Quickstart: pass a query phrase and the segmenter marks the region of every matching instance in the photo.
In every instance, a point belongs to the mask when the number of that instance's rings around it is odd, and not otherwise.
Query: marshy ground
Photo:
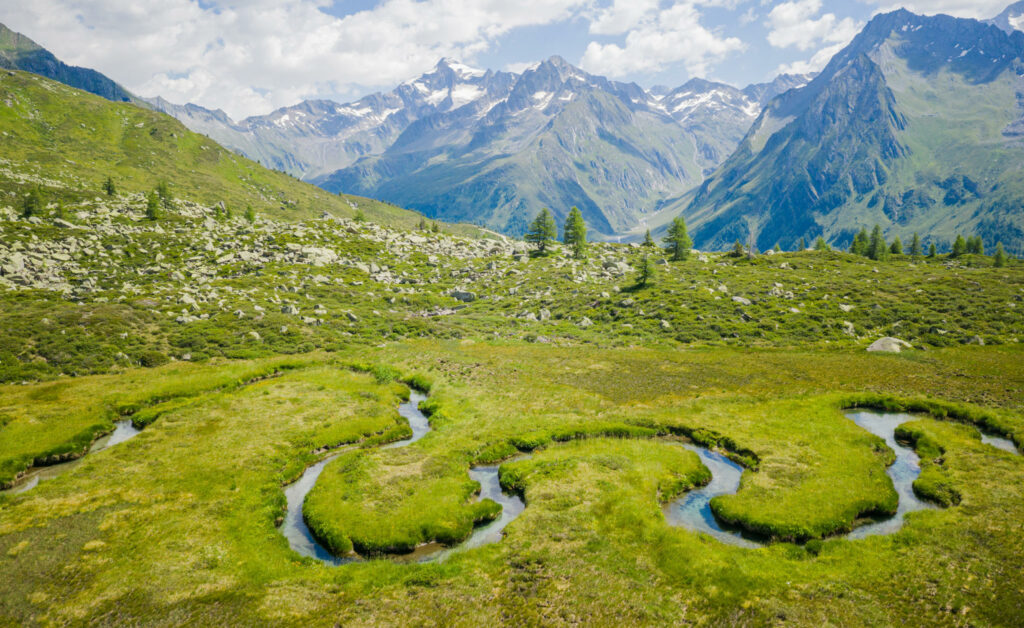
[[[2,389],[7,430],[20,428],[38,439],[18,439],[28,453],[125,413],[153,417],[139,436],[87,457],[73,470],[22,494],[0,496],[0,615],[8,622],[281,623],[661,623],[1014,624],[1024,607],[1024,458],[982,443],[971,421],[990,424],[1021,443],[1022,352],[1016,347],[966,347],[897,355],[844,351],[698,349],[679,351],[420,341],[366,350],[247,362],[184,364]],[[297,555],[277,529],[284,503],[283,486],[343,442],[358,445],[328,465],[318,485],[332,509],[311,505],[312,523],[321,516],[353,542],[395,549],[433,540],[457,542],[471,527],[476,502],[467,469],[533,449],[533,457],[501,466],[502,484],[521,492],[528,506],[506,529],[502,541],[451,555],[442,564],[400,564],[384,558],[334,567]],[[950,498],[948,507],[910,513],[899,533],[855,540],[828,537],[852,526],[860,513],[892,498],[885,470],[891,451],[840,412],[853,405],[917,409],[927,406],[946,417],[922,416],[905,427],[922,457],[922,492]],[[698,457],[671,440],[687,437],[729,453],[748,466],[740,490],[720,503],[722,513],[750,528],[785,537],[825,538],[801,544],[778,542],[756,549],[738,548],[666,523],[661,504],[703,480]],[[424,438],[399,450],[377,446],[409,435],[396,409],[408,390],[399,380],[413,374],[432,385],[426,408],[433,428]],[[6,439],[5,461],[18,454]]]

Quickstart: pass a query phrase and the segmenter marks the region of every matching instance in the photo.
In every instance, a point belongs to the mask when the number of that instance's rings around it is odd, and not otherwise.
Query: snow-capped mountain
[[[222,144],[264,164],[308,179],[329,173],[349,165],[362,156],[382,153],[411,123],[425,116],[457,110],[469,104],[484,106],[505,96],[515,76],[507,73],[478,70],[449,59],[442,59],[432,71],[400,85],[390,92],[372,94],[354,102],[342,104],[326,100],[311,100],[235,123],[221,111],[213,111],[194,105],[175,105],[158,98],[147,100],[153,107],[179,119],[191,129],[208,135]]]
[[[677,88],[645,89],[584,72],[557,56],[515,74],[478,69],[444,58],[433,70],[386,93],[376,93],[347,104],[315,99],[235,123],[223,113],[192,105],[178,106],[156,98],[149,104],[244,155],[336,191],[364,194],[417,209],[437,218],[477,222],[508,233],[522,233],[529,217],[542,205],[549,205],[558,216],[577,204],[598,233],[610,235],[633,227],[665,199],[675,198],[698,184],[734,150],[767,101],[787,89],[805,84],[810,77],[781,77],[772,83],[739,88],[697,79]]]

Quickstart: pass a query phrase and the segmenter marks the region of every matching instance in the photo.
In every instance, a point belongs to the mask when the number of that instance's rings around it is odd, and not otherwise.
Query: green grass
[[[28,72],[4,72],[0,79],[0,100],[11,103],[0,111],[2,158],[0,165],[0,191],[24,193],[34,184],[40,185],[52,201],[61,198],[67,203],[82,202],[103,194],[102,187],[108,176],[113,178],[120,194],[152,191],[161,180],[167,182],[174,197],[210,205],[223,201],[240,218],[249,204],[261,215],[286,219],[315,218],[325,211],[336,216],[352,218],[360,209],[369,220],[414,229],[422,215],[371,199],[332,194],[281,172],[273,171],[227,150],[205,136],[188,131],[180,122],[166,115],[127,103],[115,103]],[[473,227],[445,227],[463,234],[478,233]]]
[[[591,624],[686,623],[891,625],[969,622],[981,625],[1013,625],[1023,602],[1024,545],[1016,531],[1024,515],[1024,459],[985,445],[958,422],[920,418],[910,426],[926,464],[941,468],[941,484],[957,490],[959,504],[909,515],[900,533],[857,541],[832,539],[802,547],[782,542],[756,551],[735,548],[665,524],[659,504],[704,479],[695,456],[665,439],[684,430],[712,435],[756,456],[758,470],[746,472],[735,503],[747,514],[784,525],[826,521],[846,505],[879,493],[872,475],[885,469],[876,441],[838,411],[869,394],[894,402],[927,399],[998,417],[1014,434],[1024,423],[1020,350],[1015,347],[966,347],[892,356],[871,355],[859,350],[703,349],[690,350],[567,348],[521,344],[422,341],[313,357],[312,364],[247,386],[216,391],[167,412],[131,441],[87,457],[74,469],[23,494],[0,498],[0,617],[9,622],[308,624],[359,623],[559,623],[584,618]],[[284,504],[281,487],[338,443],[365,441],[393,429],[402,385],[331,365],[360,360],[431,378],[432,433],[412,446],[397,450],[357,449],[327,467],[315,492],[345,496],[340,503],[306,504],[342,535],[389,543],[407,533],[406,539],[461,538],[475,517],[467,468],[482,456],[505,457],[513,437],[546,433],[531,459],[502,465],[503,485],[525,492],[527,507],[499,543],[452,556],[442,565],[404,565],[378,559],[333,569],[292,553],[274,526]],[[66,380],[68,399],[119,386],[139,400],[156,396],[145,389],[153,369]],[[23,405],[33,407],[28,395],[59,397],[45,383],[20,387]],[[641,430],[602,438],[613,424]],[[186,367],[214,375],[225,364]]]

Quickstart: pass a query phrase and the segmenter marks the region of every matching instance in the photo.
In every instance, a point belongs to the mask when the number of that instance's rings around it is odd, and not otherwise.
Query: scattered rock
[[[477,295],[473,292],[460,290],[454,290],[448,294],[449,296],[463,302],[472,302],[477,299]]]
[[[892,337],[882,337],[871,344],[867,349],[868,352],[898,353],[903,349],[911,349],[913,345],[900,339]]]
[[[578,326],[582,328],[587,328],[591,327],[594,323],[588,317],[584,317],[579,321]]]

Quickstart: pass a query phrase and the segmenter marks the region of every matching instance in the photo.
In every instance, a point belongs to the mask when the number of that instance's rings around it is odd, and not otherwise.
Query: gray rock
[[[299,310],[296,306],[288,304],[289,305],[284,305],[281,309],[282,314],[294,315],[299,315]]]
[[[542,321],[546,321],[551,318],[551,314],[549,310],[543,307],[539,312],[539,319]]]
[[[349,321],[354,322],[358,322],[358,318],[354,313],[350,312],[346,312],[345,314]]]
[[[839,304],[839,306],[838,306],[840,310],[847,313],[852,311],[855,307],[854,305],[844,304]]]
[[[473,292],[458,290],[454,290],[448,294],[449,296],[463,302],[471,302],[477,300],[477,295]]]
[[[584,317],[579,321],[578,326],[582,328],[588,328],[592,326],[593,322],[588,317]]]
[[[868,352],[898,353],[903,349],[909,349],[913,347],[908,342],[892,337],[882,337],[871,344],[867,349]]]
[[[749,306],[753,304],[749,299],[739,296],[733,296],[732,301],[745,306]]]

